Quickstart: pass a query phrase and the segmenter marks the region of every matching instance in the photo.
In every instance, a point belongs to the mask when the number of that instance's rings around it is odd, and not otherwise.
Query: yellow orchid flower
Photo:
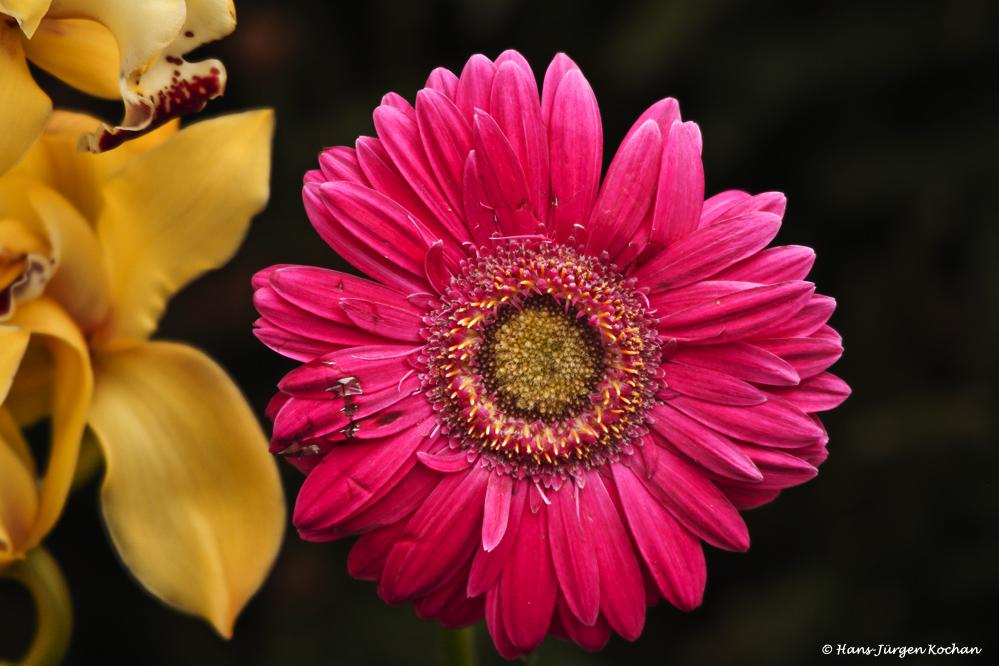
[[[113,544],[129,570],[150,592],[174,607],[207,618],[223,636],[229,636],[237,614],[262,582],[277,553],[284,528],[284,503],[276,467],[254,414],[226,373],[202,352],[182,344],[151,340],[169,297],[198,276],[226,262],[241,244],[251,217],[262,209],[268,197],[273,112],[255,111],[199,122],[177,132],[176,121],[107,154],[76,154],[76,138],[92,118],[56,111],[41,138],[18,165],[0,178],[0,568],[22,557],[40,542],[58,518],[72,482],[82,437],[88,425],[102,448],[106,469],[101,491],[102,510]],[[47,414],[51,417],[52,445],[41,481],[19,430]]]
[[[183,57],[199,46],[226,36],[235,28],[235,9],[231,0],[0,0],[0,175],[22,158],[42,132],[53,109],[50,99],[35,83],[27,66],[26,59],[85,93],[111,99],[122,97],[126,111],[121,125],[113,128],[94,120],[81,129],[80,147],[101,153],[181,115],[202,109],[206,101],[223,93],[226,81],[225,69],[217,59],[190,64]]]

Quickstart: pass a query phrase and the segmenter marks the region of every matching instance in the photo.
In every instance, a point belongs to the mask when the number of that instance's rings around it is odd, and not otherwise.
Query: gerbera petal
[[[657,102],[643,112],[628,131],[618,151],[619,154],[624,146],[639,129],[651,119],[656,124],[662,136],[666,136],[675,122],[681,118],[677,101],[672,98],[666,98]]]
[[[323,151],[319,157],[321,171],[326,180],[336,181],[343,180],[366,186],[371,186],[361,167],[357,152],[353,147],[337,146]]]
[[[362,299],[341,299],[339,305],[355,325],[363,330],[392,339],[397,340],[416,342],[423,341],[420,333],[423,323],[421,317],[413,314],[407,309],[399,308]]]
[[[548,228],[554,232],[555,241],[563,243],[588,221],[599,189],[603,141],[601,119],[596,99],[589,84],[578,69],[571,69],[558,85],[558,92],[553,94],[548,129],[550,145],[551,163],[558,166],[551,170],[551,192],[552,200]]]
[[[12,28],[3,23],[0,27],[0,80],[4,81],[4,91],[0,98],[0,124],[3,128],[3,138],[0,142],[0,174],[4,173],[19,161],[42,133],[52,111],[52,103],[34,81],[26,62],[21,36]]]
[[[327,207],[323,200],[320,188],[329,186],[310,182],[303,189],[303,201],[308,217],[319,235],[345,259],[356,268],[380,282],[408,293],[427,292],[430,288],[422,273],[413,273],[388,259],[348,230]]]
[[[592,469],[586,473],[587,483],[580,495],[582,519],[592,521],[599,529],[601,536],[594,545],[600,574],[601,610],[613,628],[624,638],[633,641],[640,635],[645,619],[645,598],[643,581],[631,540],[620,515],[599,473]]]
[[[747,444],[739,444],[739,448],[748,456],[763,474],[762,482],[752,484],[754,488],[781,489],[801,484],[817,475],[817,470],[814,466],[792,454],[782,451],[766,447],[755,446]]]
[[[809,445],[819,441],[823,433],[802,410],[785,400],[771,395],[765,403],[751,406],[733,406],[710,403],[685,396],[674,398],[668,404],[698,421],[731,437],[753,443],[781,448],[795,448]]]
[[[260,341],[273,350],[289,358],[300,361],[309,361],[342,348],[342,346],[322,340],[311,339],[275,326],[263,318],[255,322],[253,333]]]
[[[450,609],[466,601],[465,590],[467,586],[468,575],[471,564],[471,557],[444,584],[429,594],[419,599],[414,602],[414,609],[418,617],[429,620],[438,618]]]
[[[613,261],[626,246],[645,216],[654,196],[659,170],[662,147],[662,138],[658,127],[653,121],[647,121],[621,148],[611,164],[587,224],[589,234],[584,251],[595,257],[606,251]]]
[[[825,411],[835,408],[845,400],[851,393],[849,386],[842,380],[827,372],[822,372],[802,380],[798,386],[790,387],[775,387],[768,390],[771,394],[781,397],[793,404],[806,413]]]
[[[338,531],[351,533],[364,532],[397,522],[414,512],[426,500],[442,479],[443,475],[423,465],[415,465],[410,468],[406,465],[408,472],[396,483],[388,482],[391,487],[384,495],[368,504],[364,508],[342,522],[337,527]],[[420,459],[426,452],[418,449],[417,454]],[[419,448],[424,448],[425,444],[421,444]]]
[[[754,341],[754,345],[778,356],[794,368],[800,378],[805,379],[813,376],[828,368],[839,359],[843,352],[843,347],[835,341],[812,336],[807,338],[789,338]]]
[[[499,581],[500,603],[505,629],[513,644],[522,652],[532,652],[539,646],[547,631],[556,601],[558,583],[551,556],[547,512],[541,511],[534,513],[529,511],[523,514],[513,550]]]
[[[713,223],[717,220],[740,216],[752,212],[770,212],[782,218],[786,208],[786,199],[781,192],[769,192],[751,196],[745,192],[735,191],[729,191],[717,195],[706,201],[702,210],[698,227],[704,227]]]
[[[393,92],[389,92],[382,97],[381,105],[392,107],[401,112],[407,117],[416,122],[416,117],[415,110],[409,102],[399,94]]]
[[[480,508],[485,498],[487,475],[477,468],[466,472],[446,476],[409,522],[404,535],[392,550],[379,583],[379,594],[390,603],[399,603],[427,594],[443,583],[473,552],[480,539],[482,515]]]
[[[700,540],[683,527],[661,503],[657,501],[629,468],[622,466],[614,466],[613,473],[625,515],[636,544],[660,592],[674,605],[683,611],[689,611],[701,604],[706,580],[706,565]]]
[[[733,405],[748,405],[759,404],[766,401],[765,395],[757,388],[728,374],[670,363],[661,366],[668,387],[680,393],[711,402]]]
[[[459,216],[464,218],[464,209],[462,184],[466,158],[472,147],[472,135],[471,128],[452,101],[442,94],[432,89],[425,89],[417,92],[416,105],[417,119],[421,137],[426,154],[439,184]]]
[[[835,299],[814,293],[801,309],[791,317],[780,321],[775,320],[753,333],[751,337],[762,338],[782,338],[807,337],[813,334],[825,324],[834,312],[836,305]]]
[[[102,352],[95,359],[96,384],[89,422],[102,446],[107,468],[101,492],[102,509],[111,539],[126,566],[148,590],[171,606],[206,617],[223,636],[230,636],[236,616],[262,582],[277,553],[283,532],[284,504],[278,474],[254,415],[235,385],[212,360],[190,347],[164,342],[143,342],[137,346]]]
[[[552,493],[547,511],[553,563],[568,607],[576,618],[585,625],[592,626],[596,623],[600,608],[600,593],[601,589],[599,565],[595,551],[597,536],[589,522],[581,519],[576,495],[570,492],[572,488],[566,486],[564,491]],[[575,487],[575,493],[583,492]]]
[[[341,324],[306,311],[288,302],[270,288],[263,288],[256,291],[253,298],[256,309],[271,324],[304,338],[328,342],[338,346],[392,344],[394,341],[351,324]]]
[[[463,175],[463,203],[470,232],[474,243],[480,246],[488,247],[490,238],[501,233],[497,217],[489,203],[478,162],[478,158],[474,150],[469,153],[465,163]]]
[[[404,310],[411,314],[420,312],[404,296],[397,291],[366,279],[333,270],[307,266],[280,266],[268,275],[268,282],[278,294],[292,304],[316,315],[343,324],[352,324],[352,320],[337,306],[341,299],[362,299]]]
[[[505,566],[515,543],[527,502],[529,483],[523,480],[514,483],[511,495],[507,525],[503,535],[496,547],[488,551],[484,547],[484,542],[476,551],[470,572],[467,593],[470,598],[482,595],[497,581]]]
[[[780,227],[780,218],[770,213],[751,213],[744,216],[723,220],[688,234],[637,270],[635,276],[653,286],[653,291],[678,288],[712,276],[741,259],[755,254],[769,243],[776,235]],[[728,280],[736,279],[728,276]]]
[[[420,132],[416,119],[408,117],[394,108],[382,106],[376,109],[373,115],[375,127],[382,142],[392,161],[408,183],[450,236],[443,238],[445,245],[464,243],[469,240],[467,229],[462,221],[450,206],[434,175],[421,141]]]
[[[687,123],[675,120],[665,137],[650,238],[648,242],[665,248],[690,234],[697,228],[704,200],[704,176],[699,147],[696,142],[694,131]]]
[[[588,625],[576,617],[569,604],[567,599],[560,588],[556,608],[563,626],[570,638],[586,650],[593,651],[600,650],[606,645],[611,633],[611,628],[605,616],[600,613],[594,623]]]
[[[370,346],[357,346],[334,352],[303,365],[287,374],[278,385],[281,390],[296,397],[314,399],[326,399],[348,395],[372,394],[382,389],[395,386],[407,373],[409,367],[406,357],[418,348],[402,345],[374,345]]]
[[[784,386],[795,385],[801,380],[792,365],[778,356],[760,347],[743,342],[731,342],[707,346],[685,346],[676,350],[670,358],[673,362],[725,373],[748,382],[762,384]]]
[[[361,439],[369,439],[389,436],[407,429],[421,430],[418,424],[433,414],[433,408],[422,394],[405,397],[390,408],[386,407],[380,412],[365,418],[356,418],[352,423],[351,437]]]
[[[470,126],[474,123],[475,109],[480,109],[488,113],[490,109],[491,91],[497,68],[493,62],[484,56],[478,54],[472,56],[467,62],[460,76],[455,97],[455,103]]]
[[[486,113],[476,113],[473,125],[473,141],[484,189],[503,234],[510,236],[533,235],[537,231],[538,217],[532,206],[532,197],[524,170],[511,145],[494,119]]]
[[[675,289],[669,289],[648,296],[650,306],[661,316],[673,313],[744,290],[762,286],[756,283],[727,281],[704,280]]]
[[[366,505],[387,493],[394,485],[388,482],[398,474],[401,480],[417,463],[416,450],[425,438],[417,426],[405,432],[380,439],[345,443],[332,448],[322,461],[307,477],[298,496],[293,516],[293,523],[305,539],[315,540],[320,533],[334,527]]]
[[[274,121],[272,111],[259,111],[225,116],[191,125],[162,144],[134,158],[102,188],[106,202],[97,223],[98,236],[107,253],[113,293],[111,315],[100,335],[101,341],[147,338],[155,329],[170,296],[199,275],[224,263],[233,255],[243,239],[250,220],[265,204],[269,195],[270,152]]]
[[[550,134],[552,112],[558,90],[566,74],[570,71],[580,69],[565,53],[557,53],[546,71],[543,83],[541,98],[541,107],[543,121]]]
[[[800,246],[783,246],[765,249],[752,256],[732,265],[716,274],[715,280],[736,280],[763,283],[775,283],[785,281],[802,280],[809,274],[815,259],[815,252],[809,248]]]
[[[504,536],[508,523],[514,482],[511,476],[507,474],[491,474],[488,481],[484,509],[482,544],[485,551],[493,551]]]
[[[548,142],[545,124],[542,117],[537,85],[532,73],[520,53],[508,52],[496,60],[498,67],[491,92],[490,115],[509,142],[524,171],[528,187],[531,207],[538,219],[544,224],[548,215],[549,165]]]
[[[637,476],[655,496],[686,529],[710,544],[726,550],[745,551],[749,546],[748,530],[740,515],[719,490],[694,467],[663,448],[656,456],[657,466],[649,475],[638,457],[632,457],[632,464]]]
[[[663,337],[691,341],[705,341],[714,344],[738,340],[754,334],[761,335],[779,329],[779,325],[793,316],[804,307],[814,291],[814,285],[806,282],[787,282],[744,290],[702,305],[698,305],[660,319],[658,327]]]
[[[516,659],[521,653],[513,643],[505,626],[501,593],[499,586],[494,586],[486,593],[485,616],[487,626],[497,652],[506,659],[511,660]]]
[[[381,575],[390,552],[403,534],[408,520],[401,520],[362,534],[350,551],[347,562],[348,571],[352,577],[362,580],[377,581]]]
[[[780,489],[752,487],[735,482],[730,482],[715,481],[717,486],[737,509],[746,510],[759,507],[774,500],[780,493]]]
[[[708,427],[678,411],[668,404],[656,405],[652,412],[655,419],[651,424],[656,434],[660,435],[671,445],[688,458],[708,470],[727,478],[741,481],[756,482],[762,480],[762,475],[747,455],[740,450],[736,444]],[[661,440],[654,436],[652,440],[658,443]]]
[[[442,94],[454,103],[455,100],[459,81],[457,76],[449,70],[443,67],[439,67],[432,71],[429,76],[425,87],[436,91]]]

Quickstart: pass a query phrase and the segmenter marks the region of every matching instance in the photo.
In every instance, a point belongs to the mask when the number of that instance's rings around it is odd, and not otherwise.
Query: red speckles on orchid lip
[[[440,303],[428,316],[424,388],[454,446],[482,453],[486,463],[518,478],[541,475],[547,486],[554,474],[564,478],[614,458],[647,432],[642,422],[659,386],[659,344],[654,319],[649,318],[634,280],[626,280],[616,270],[561,244],[515,241],[490,251],[482,250],[461,265],[461,274],[453,278]]]

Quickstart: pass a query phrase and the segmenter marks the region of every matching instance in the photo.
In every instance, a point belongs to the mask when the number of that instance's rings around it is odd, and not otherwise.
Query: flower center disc
[[[511,307],[503,308],[494,323],[485,328],[476,361],[482,371],[483,383],[488,393],[497,393],[497,402],[507,413],[531,420],[537,419],[547,423],[579,414],[589,403],[588,395],[596,390],[603,368],[603,354],[598,333],[584,319],[565,313],[552,298],[535,296],[526,300],[520,310]]]

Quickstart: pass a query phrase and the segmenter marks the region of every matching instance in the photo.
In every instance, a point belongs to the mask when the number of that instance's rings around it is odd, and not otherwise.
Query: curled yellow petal
[[[26,37],[30,39],[48,10],[52,0],[0,0],[0,13],[6,14],[14,18],[19,25],[21,30]]]
[[[27,347],[30,336],[29,332],[19,327],[6,326],[0,325],[0,404],[4,403]]]
[[[37,544],[52,528],[61,512],[73,478],[93,385],[93,378],[87,346],[74,322],[56,302],[46,296],[21,304],[16,314],[8,323],[21,328],[40,338],[47,347],[52,359],[52,385],[50,391],[51,401],[52,439],[41,490],[38,512],[25,546],[29,548]]]
[[[0,19],[0,174],[4,173],[20,160],[42,132],[52,110],[51,101],[35,83],[28,69],[22,44],[22,37],[19,31]]]
[[[77,210],[57,192],[44,186],[36,186],[30,193],[30,199],[47,230],[55,264],[55,271],[46,288],[46,292],[61,303],[85,333],[89,331],[104,319],[108,311],[111,289],[105,256],[94,230]]]
[[[224,263],[235,253],[247,231],[250,218],[262,209],[268,199],[273,115],[271,111],[254,111],[203,121],[183,129],[166,142],[134,159],[104,187],[105,205],[97,224],[98,236],[108,256],[113,293],[111,315],[105,329],[95,334],[94,345],[101,345],[116,339],[144,339],[154,331],[170,296],[199,275]]]
[[[26,55],[33,63],[69,84],[89,94],[114,100],[120,96],[119,83],[119,53],[114,36],[105,26],[93,20],[68,18],[64,19],[47,19],[42,21],[32,38],[24,44]]]
[[[13,560],[23,557],[37,514],[38,506],[38,487],[33,466],[27,446],[16,423],[7,410],[0,406],[0,569]],[[0,345],[4,336],[0,332]]]
[[[207,618],[223,636],[229,636],[237,614],[263,581],[277,553],[284,527],[284,503],[276,468],[256,418],[232,381],[210,358],[188,346],[162,342],[143,342],[136,346],[103,351],[95,357],[96,386],[90,424],[103,448],[107,471],[101,493],[103,511],[110,536],[124,563],[148,590],[171,606]]]

